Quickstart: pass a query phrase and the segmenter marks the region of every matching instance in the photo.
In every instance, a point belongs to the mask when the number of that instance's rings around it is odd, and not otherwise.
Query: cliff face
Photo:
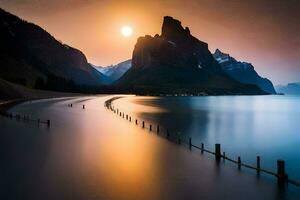
[[[259,88],[268,93],[272,94],[276,94],[276,92],[272,83],[269,79],[265,78],[262,78],[255,70],[252,64],[250,63],[242,62],[238,61],[232,57],[228,54],[221,52],[218,48],[213,55],[216,60],[218,61],[222,68],[224,72],[234,79],[242,83],[251,84],[257,85]]]
[[[156,91],[160,93],[199,93],[203,92],[211,94],[249,94],[255,93],[259,94],[264,93],[256,87],[242,84],[232,79],[224,73],[220,66],[208,49],[208,44],[199,40],[191,35],[189,28],[183,28],[180,21],[168,16],[164,18],[161,35],[140,37],[137,42],[134,49],[132,59],[132,66],[117,82],[118,86],[129,88],[134,91],[138,90],[151,91]]]
[[[49,82],[53,83],[56,81],[67,83],[71,83],[75,85],[99,86],[105,83],[105,77],[87,63],[87,59],[82,52],[58,41],[52,36],[44,30],[35,24],[29,23],[1,9],[0,10],[0,39],[1,45],[0,50],[1,78],[27,86],[34,87],[42,83],[45,85]]]
[[[191,35],[189,29],[181,27],[181,22],[168,16],[164,18],[161,36],[157,35],[155,37],[147,36],[139,38],[135,47],[133,54],[132,66],[135,67],[163,66],[178,67],[182,67],[190,69],[199,69],[208,73],[214,73],[218,71],[220,67],[214,59],[208,49],[208,44],[197,39]]]

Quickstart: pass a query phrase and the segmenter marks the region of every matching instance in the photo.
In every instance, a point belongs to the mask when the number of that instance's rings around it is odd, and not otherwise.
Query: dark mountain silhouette
[[[139,38],[135,46],[132,59],[132,66],[116,83],[117,86],[126,88],[135,92],[146,93],[173,93],[186,93],[197,94],[201,93],[212,94],[264,94],[264,92],[254,85],[243,84],[234,80],[224,73],[220,65],[214,58],[208,49],[208,44],[199,40],[191,35],[189,28],[183,28],[180,21],[168,16],[164,17],[161,35],[155,35],[155,37],[147,36]]]
[[[112,65],[105,67],[100,67],[94,66],[95,68],[103,74],[110,78],[111,82],[113,82],[119,79],[131,66],[131,59],[124,61],[116,65]]]
[[[82,52],[58,41],[46,31],[34,24],[25,21],[1,9],[0,10],[0,78],[29,87],[34,88],[46,89],[64,91],[70,91],[87,89],[89,87],[97,87],[107,83],[107,78],[87,63],[87,59]]]
[[[262,78],[255,70],[252,64],[250,63],[237,61],[236,59],[232,57],[228,54],[222,52],[218,49],[217,48],[215,52],[213,55],[214,57],[218,62],[221,66],[225,73],[227,74],[234,79],[242,83],[248,84],[252,84],[256,85],[261,89],[266,92],[272,94],[276,94],[276,92],[272,83],[269,79],[265,78]]]
[[[280,93],[286,94],[289,95],[300,95],[300,82],[296,83],[290,83],[287,85],[280,85],[276,87],[277,92]]]

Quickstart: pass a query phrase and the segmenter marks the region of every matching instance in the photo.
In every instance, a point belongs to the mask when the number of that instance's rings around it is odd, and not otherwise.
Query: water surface
[[[299,151],[300,143],[300,96],[220,96],[214,97],[133,97],[120,99],[114,102],[115,107],[119,108],[125,112],[132,113],[135,117],[140,118],[155,124],[159,124],[170,131],[173,134],[178,134],[187,141],[190,136],[194,144],[201,145],[203,142],[207,148],[213,149],[215,143],[221,143],[222,149],[229,156],[236,159],[239,155],[247,163],[255,165],[257,155],[261,156],[261,161],[264,168],[276,171],[276,159],[284,159],[286,162],[286,169],[290,178],[300,180],[300,155]]]
[[[81,200],[92,199],[130,200],[135,199],[139,200],[192,199],[271,199],[300,199],[300,190],[290,185],[284,190],[277,188],[276,178],[263,176],[259,178],[245,169],[238,171],[237,167],[227,162],[217,162],[207,154],[201,155],[198,151],[190,150],[182,145],[175,144],[144,129],[104,108],[104,102],[112,96],[94,96],[77,98],[46,100],[30,102],[18,105],[9,111],[16,113],[29,115],[33,118],[50,119],[52,124],[50,128],[43,124],[13,120],[0,116],[0,199],[56,199],[77,199]],[[186,133],[193,133],[203,138],[214,143],[215,137],[222,141],[221,130],[217,133],[213,123],[208,127],[209,120],[218,119],[217,109],[211,113],[203,108],[210,108],[207,99],[202,99],[168,98],[164,99],[137,97],[127,97],[116,101],[141,117],[162,121],[167,125]],[[215,105],[220,100],[211,98]],[[231,147],[234,152],[236,146],[232,145],[225,148]],[[70,103],[74,104],[72,108],[68,107]],[[170,111],[178,114],[170,115]],[[81,109],[84,103],[86,109]],[[235,137],[235,142],[240,139]],[[197,113],[192,111],[198,109]]]

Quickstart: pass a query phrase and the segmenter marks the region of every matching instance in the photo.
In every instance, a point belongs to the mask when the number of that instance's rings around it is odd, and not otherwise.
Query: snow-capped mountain
[[[105,67],[98,67],[94,66],[98,71],[110,78],[112,82],[113,82],[119,79],[131,66],[131,59],[130,59],[116,65],[112,65]]]
[[[250,63],[237,61],[236,59],[232,57],[228,54],[222,52],[218,49],[217,48],[215,52],[213,55],[216,61],[220,64],[222,68],[228,75],[236,80],[241,82],[244,83],[257,85],[259,88],[271,94],[276,94],[276,92],[272,83],[269,79],[265,78],[262,78],[255,70],[252,64]]]

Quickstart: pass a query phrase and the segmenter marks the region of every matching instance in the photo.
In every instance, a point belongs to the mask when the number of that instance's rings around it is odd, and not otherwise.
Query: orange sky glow
[[[297,10],[300,6],[298,2],[292,0],[288,3],[278,0],[259,0],[247,1],[221,0],[175,1],[168,0],[140,1],[76,0],[67,0],[63,1],[55,0],[50,1],[44,0],[0,0],[0,7],[27,20],[38,24],[62,42],[79,49],[86,55],[90,63],[101,66],[105,66],[123,61],[131,58],[133,49],[136,41],[139,36],[160,34],[163,16],[169,15],[180,20],[184,26],[188,26],[194,36],[203,41],[207,42],[212,53],[216,48],[229,53],[239,60],[253,63],[257,71],[263,76],[270,78],[275,84],[300,81],[300,66],[299,62],[300,50],[300,40],[299,15]],[[132,27],[134,33],[129,37],[123,37],[119,30],[125,25]]]

